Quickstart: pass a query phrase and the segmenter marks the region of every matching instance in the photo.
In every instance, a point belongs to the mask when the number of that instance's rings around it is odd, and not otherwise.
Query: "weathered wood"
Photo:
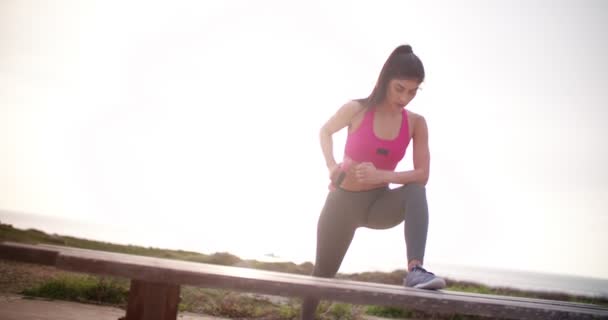
[[[47,248],[41,246],[37,246],[15,243],[7,243],[8,245],[2,245],[0,248],[0,259],[5,259],[38,264],[55,266],[59,252],[55,247]]]
[[[126,316],[126,320],[176,320],[178,311],[180,285],[156,283],[151,283],[138,280],[132,280],[130,288]]]
[[[30,246],[18,245],[19,250],[55,250],[58,254],[54,265],[60,269],[94,274],[118,276],[149,283],[160,283],[178,285],[189,285],[210,288],[216,288],[281,296],[301,297],[312,296],[322,299],[357,304],[393,306],[443,313],[455,313],[516,319],[608,319],[608,309],[596,305],[548,300],[453,292],[445,290],[436,291],[408,288],[400,286],[335,279],[328,279],[285,273],[215,265],[132,255],[46,245]],[[10,243],[2,243],[0,247],[0,253],[15,246]],[[19,258],[15,254],[9,256]]]

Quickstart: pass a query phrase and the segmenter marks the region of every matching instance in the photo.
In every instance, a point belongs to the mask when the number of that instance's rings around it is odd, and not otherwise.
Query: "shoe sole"
[[[442,289],[446,287],[446,284],[444,280],[440,278],[435,278],[427,282],[415,285],[414,288],[423,289],[428,289],[435,290]]]

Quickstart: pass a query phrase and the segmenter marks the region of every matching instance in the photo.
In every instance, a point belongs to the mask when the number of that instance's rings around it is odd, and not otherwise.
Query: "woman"
[[[428,227],[428,210],[425,189],[429,176],[430,157],[427,124],[423,116],[404,109],[415,96],[425,76],[423,64],[408,45],[401,45],[394,50],[384,64],[375,87],[368,98],[350,101],[340,108],[323,126],[320,133],[320,142],[330,176],[330,189],[318,221],[316,260],[312,276],[329,278],[336,275],[357,228],[362,227],[377,229],[386,229],[394,227],[404,221],[404,232],[407,251],[408,273],[404,281],[404,286],[425,289],[440,289],[445,287],[445,281],[424,269],[423,265]],[[333,156],[332,134],[348,126],[348,131],[343,162],[338,165]],[[403,158],[410,139],[413,143],[413,170],[396,172],[395,168]],[[302,306],[302,319],[313,319],[319,300],[306,298]],[[390,190],[390,183],[402,185]]]

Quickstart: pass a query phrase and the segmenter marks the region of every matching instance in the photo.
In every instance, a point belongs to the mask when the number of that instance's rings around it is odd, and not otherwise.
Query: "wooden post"
[[[154,283],[136,280],[131,280],[126,316],[126,320],[176,320],[177,318],[179,300],[180,286],[178,285]]]

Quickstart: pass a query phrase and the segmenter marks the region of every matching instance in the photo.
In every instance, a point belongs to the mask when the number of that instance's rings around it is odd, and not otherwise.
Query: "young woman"
[[[430,157],[427,125],[424,117],[404,109],[415,96],[425,76],[423,64],[408,45],[400,45],[390,54],[381,71],[375,87],[367,98],[351,101],[342,106],[323,126],[320,132],[320,143],[331,181],[326,201],[318,219],[316,258],[313,276],[330,278],[335,276],[350,245],[356,229],[362,227],[377,229],[386,229],[394,227],[404,221],[404,233],[407,251],[408,272],[404,282],[404,286],[425,289],[440,289],[445,287],[445,281],[422,267],[424,258],[428,226],[428,210],[425,187],[429,177]],[[332,134],[348,126],[348,133],[342,163],[337,164],[332,153],[333,147]],[[409,142],[413,141],[413,170],[397,172],[395,168],[403,158]],[[302,320],[313,319],[319,300],[306,298],[302,306]],[[389,188],[390,183],[401,185],[397,188]]]

